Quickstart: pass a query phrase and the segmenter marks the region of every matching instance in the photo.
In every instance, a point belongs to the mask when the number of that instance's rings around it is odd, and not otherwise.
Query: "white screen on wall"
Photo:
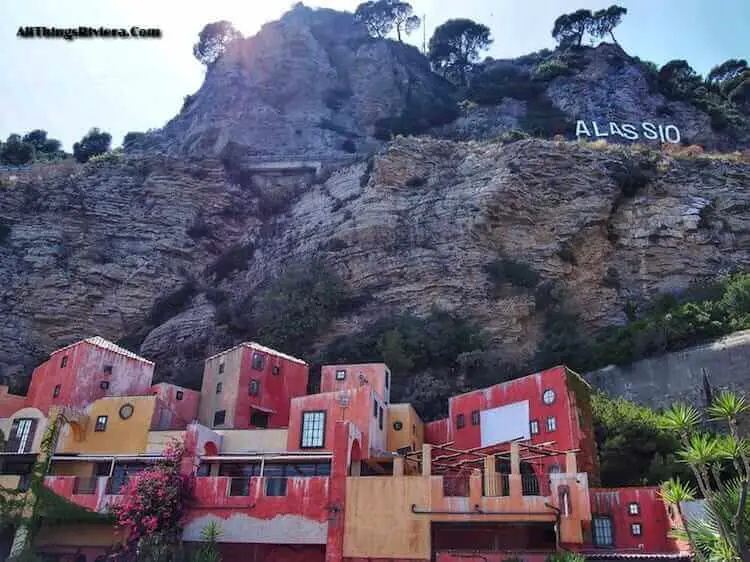
[[[529,413],[529,401],[520,401],[508,405],[486,410],[480,411],[480,424],[481,446],[484,447],[510,441],[521,438],[530,440]]]

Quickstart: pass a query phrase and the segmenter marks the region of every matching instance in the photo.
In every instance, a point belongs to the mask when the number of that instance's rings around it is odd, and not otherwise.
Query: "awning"
[[[250,407],[255,410],[258,411],[269,414],[275,414],[277,410],[273,410],[273,409],[251,404]]]

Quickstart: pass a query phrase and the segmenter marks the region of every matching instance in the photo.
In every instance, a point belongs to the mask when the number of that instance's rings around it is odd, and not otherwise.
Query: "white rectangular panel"
[[[480,424],[481,446],[484,447],[510,441],[521,438],[530,440],[530,426],[529,401],[526,400],[480,412]]]

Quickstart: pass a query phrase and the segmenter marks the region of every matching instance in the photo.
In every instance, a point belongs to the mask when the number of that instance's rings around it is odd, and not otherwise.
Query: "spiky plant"
[[[701,420],[701,416],[697,409],[692,406],[682,403],[678,403],[673,405],[662,414],[660,420],[660,424],[662,428],[674,431],[678,433],[683,441],[687,440],[691,432],[697,427]]]
[[[665,502],[672,504],[676,507],[680,519],[684,524],[685,520],[682,507],[684,502],[694,500],[696,496],[696,490],[688,483],[682,482],[678,477],[665,481],[661,486],[660,491],[660,495]],[[681,533],[684,532],[685,536],[693,551],[698,552],[697,544],[695,539],[692,535],[691,530],[686,524],[684,528],[675,530],[676,536],[682,539]]]

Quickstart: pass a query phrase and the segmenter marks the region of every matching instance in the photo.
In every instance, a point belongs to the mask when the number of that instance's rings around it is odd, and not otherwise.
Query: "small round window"
[[[553,403],[555,401],[555,397],[556,397],[555,393],[552,389],[548,389],[544,391],[543,396],[543,402],[548,405]]]
[[[403,425],[401,421],[395,421],[393,424],[393,426],[394,430],[399,431],[402,429]]]
[[[124,420],[128,419],[132,416],[134,412],[134,408],[133,405],[129,404],[125,404],[120,408],[119,412],[119,416]]]

